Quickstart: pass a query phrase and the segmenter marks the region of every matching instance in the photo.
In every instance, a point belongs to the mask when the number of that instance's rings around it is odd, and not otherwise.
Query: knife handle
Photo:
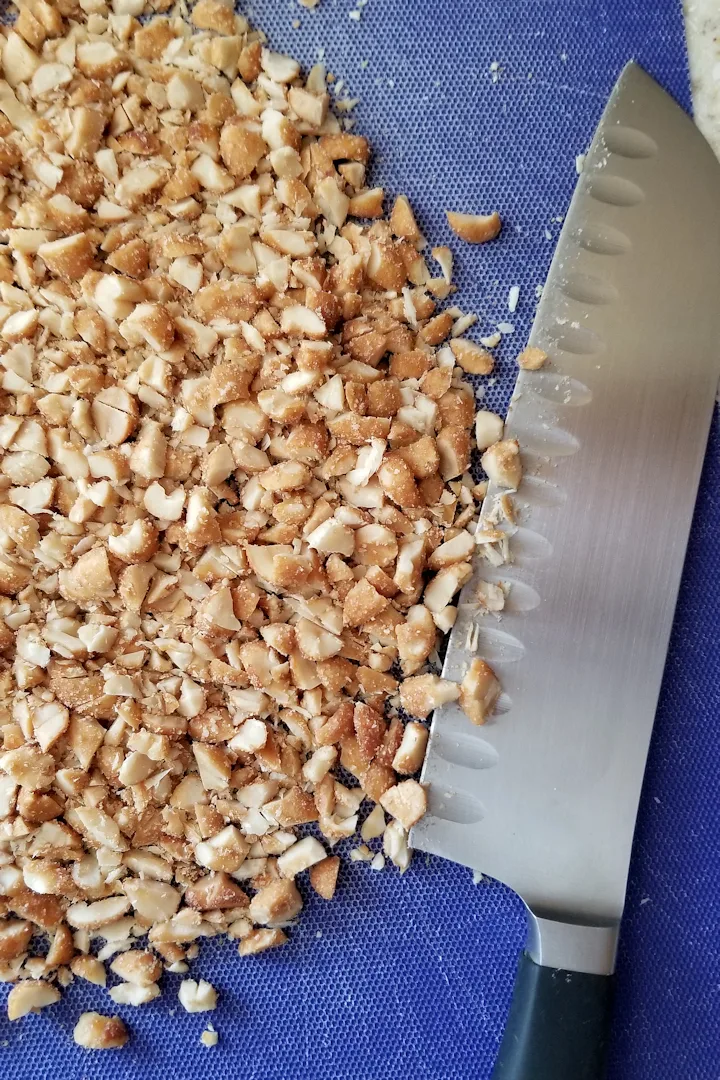
[[[611,1017],[613,977],[544,967],[523,952],[520,959],[509,1017],[493,1074],[493,1080],[602,1080]]]

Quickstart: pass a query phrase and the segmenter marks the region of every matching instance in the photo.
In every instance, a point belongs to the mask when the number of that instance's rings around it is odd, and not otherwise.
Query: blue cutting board
[[[308,13],[294,0],[258,0],[242,9],[267,31],[273,45],[311,63],[319,57],[362,101],[355,114],[375,149],[374,181],[409,196],[432,243],[452,242],[456,255],[457,302],[483,316],[478,333],[489,334],[497,321],[512,321],[517,329],[501,348],[496,380],[486,381],[485,403],[505,408],[514,380],[514,359],[531,327],[537,285],[542,283],[576,179],[575,156],[586,149],[614,80],[628,58],[634,57],[688,108],[689,93],[680,2],[670,0],[368,0],[357,23],[348,16],[356,0],[322,0],[318,9]],[[289,947],[242,961],[231,943],[208,942],[192,970],[218,987],[221,1004],[214,1014],[187,1016],[177,1002],[178,977],[166,976],[164,997],[140,1009],[114,1008],[104,992],[76,981],[60,1005],[11,1025],[0,1017],[0,1070],[7,1079],[102,1080],[151,1076],[216,1080],[484,1080],[489,1077],[508,1007],[517,954],[523,942],[524,916],[520,900],[498,883],[473,884],[469,870],[420,854],[402,880],[393,869],[377,874],[364,865],[344,864],[337,898],[330,904],[311,896]],[[609,1080],[718,1080],[720,1031],[720,932],[718,928],[720,801],[717,747],[720,737],[720,666],[713,639],[720,624],[720,583],[715,567],[720,516],[720,438],[714,426],[641,807],[619,963],[617,1008]],[[123,1014],[134,1038],[122,1051],[90,1055],[71,1044],[76,1015],[88,1008]],[[501,210],[506,224],[500,241],[479,250],[453,242],[444,221],[444,209]],[[218,1046],[207,1050],[198,1040],[208,1018],[221,1034]],[[507,314],[508,289],[515,284],[522,290],[516,315]]]

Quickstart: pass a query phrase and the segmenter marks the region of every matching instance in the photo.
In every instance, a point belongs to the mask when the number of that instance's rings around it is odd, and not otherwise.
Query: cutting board
[[[499,350],[496,378],[484,381],[484,405],[502,411],[513,387],[515,357],[525,340],[565,209],[576,181],[576,156],[586,148],[613,82],[627,59],[634,57],[688,108],[689,94],[680,2],[665,0],[370,0],[359,10],[355,0],[323,0],[309,13],[294,0],[257,0],[241,8],[269,33],[271,43],[310,64],[320,57],[360,102],[354,115],[375,149],[373,182],[407,194],[431,243],[453,243],[459,304],[482,317],[476,334],[488,335],[499,321],[515,325]],[[501,1035],[525,924],[521,902],[509,890],[493,882],[474,884],[469,870],[419,854],[405,876],[345,862],[334,902],[310,898],[289,946],[261,956],[239,959],[232,943],[206,943],[192,973],[218,987],[221,1006],[212,1014],[188,1016],[177,1002],[178,976],[165,976],[163,998],[139,1009],[119,1008],[134,1036],[123,1051],[89,1056],[71,1043],[72,1024],[83,1009],[116,1012],[104,991],[76,981],[60,1005],[12,1025],[0,1017],[0,1069],[7,1080],[52,1078],[102,1080],[156,1076],[184,1080],[487,1080]],[[714,425],[641,807],[619,962],[617,1010],[608,1080],[717,1080],[720,1021],[720,931],[718,927],[720,804],[720,660],[713,639],[720,624],[720,577],[716,570],[720,516],[720,433]],[[444,209],[501,211],[506,225],[498,243],[474,249],[450,239]],[[207,1050],[198,1040],[209,1018],[221,1035],[217,1047]],[[511,285],[521,288],[518,309],[510,316],[506,302]],[[658,236],[658,258],[672,257]]]

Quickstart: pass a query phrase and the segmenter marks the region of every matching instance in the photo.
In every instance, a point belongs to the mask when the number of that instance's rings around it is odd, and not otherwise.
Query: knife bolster
[[[588,926],[538,916],[528,909],[528,936],[525,950],[534,963],[550,968],[599,975],[612,975],[615,965],[619,925],[617,921],[605,926]]]

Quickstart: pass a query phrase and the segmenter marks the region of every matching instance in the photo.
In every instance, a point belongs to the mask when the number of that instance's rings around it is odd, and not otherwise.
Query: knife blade
[[[549,354],[549,363],[539,371],[520,371],[506,421],[506,436],[519,439],[525,474],[516,497],[517,525],[505,524],[508,565],[495,566],[498,545],[488,548],[461,595],[442,674],[458,682],[475,654],[494,666],[504,690],[497,713],[484,727],[473,727],[455,703],[436,709],[422,779],[429,789],[429,814],[413,829],[413,846],[468,865],[511,886],[527,903],[529,941],[520,963],[510,1020],[494,1076],[564,1080],[600,1077],[619,924],[622,915],[636,814],[720,369],[720,167],[690,118],[636,63],[629,63],[619,78],[594,136],[567,215],[529,340]],[[478,580],[502,583],[508,593],[501,618],[484,612],[478,602]],[[491,484],[480,518],[492,517],[499,492]]]

